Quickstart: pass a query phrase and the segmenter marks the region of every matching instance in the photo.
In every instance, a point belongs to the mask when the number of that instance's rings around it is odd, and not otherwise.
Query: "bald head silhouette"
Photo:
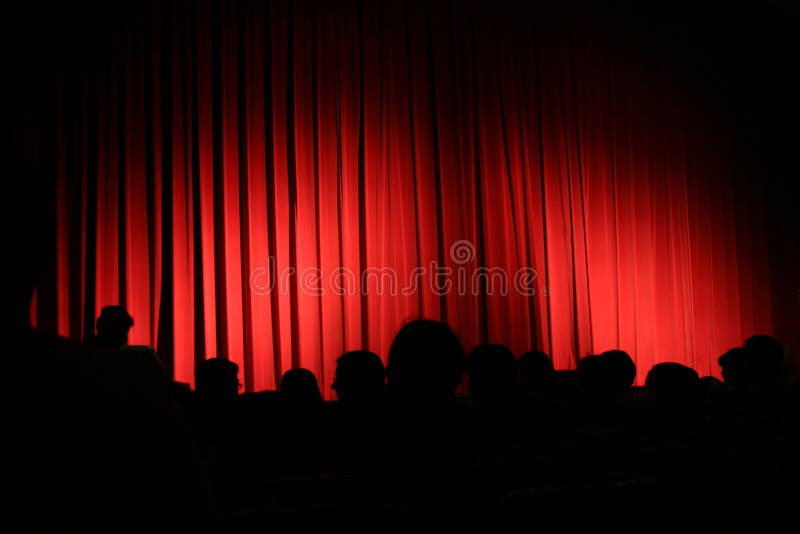
[[[415,320],[404,325],[396,335],[390,348],[387,369],[388,390],[392,397],[406,401],[439,402],[452,398],[464,368],[464,351],[460,340],[449,326],[443,322],[431,320]]]

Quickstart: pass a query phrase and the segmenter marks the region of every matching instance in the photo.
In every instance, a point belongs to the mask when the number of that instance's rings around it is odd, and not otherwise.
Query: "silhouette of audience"
[[[72,530],[87,531],[106,531],[122,525],[131,530],[159,527],[193,529],[206,521],[207,504],[205,488],[194,457],[190,438],[173,405],[167,379],[158,368],[143,365],[132,355],[114,351],[110,353],[94,346],[43,333],[31,326],[30,309],[34,289],[44,264],[42,242],[48,242],[52,211],[48,201],[48,179],[28,164],[7,160],[12,197],[17,210],[14,224],[2,225],[13,262],[7,264],[5,301],[4,344],[13,348],[13,357],[6,359],[4,372],[17,379],[7,381],[0,393],[3,471],[3,523],[34,531]]]
[[[396,335],[390,347],[386,372],[388,391],[391,397],[398,401],[409,403],[428,403],[439,404],[452,400],[464,369],[464,351],[459,339],[447,324],[432,320],[420,319],[405,324]]]
[[[747,339],[743,345],[747,371],[748,382],[753,389],[764,391],[771,391],[786,385],[786,367],[784,359],[784,346],[770,335],[756,335]]]
[[[466,368],[469,379],[470,388],[473,397],[479,404],[496,404],[510,401],[514,397],[517,373],[517,362],[512,352],[508,347],[498,344],[488,344],[475,347],[466,359]]]
[[[2,393],[4,520],[34,530],[107,530],[121,524],[134,530],[157,526],[169,530],[239,530],[246,524],[263,530],[274,517],[285,518],[289,531],[302,531],[303,517],[323,518],[321,522],[362,513],[398,531],[417,531],[422,521],[438,521],[446,531],[467,531],[476,516],[503,518],[520,509],[522,518],[559,519],[558,502],[584,511],[594,527],[619,527],[612,516],[615,502],[657,502],[681,489],[692,488],[698,499],[707,494],[722,494],[729,505],[749,506],[766,496],[772,514],[789,516],[792,509],[777,504],[798,475],[797,394],[786,382],[785,348],[771,336],[756,335],[718,357],[725,386],[712,377],[699,378],[695,370],[673,362],[658,363],[648,371],[643,390],[632,388],[638,370],[631,356],[619,349],[583,358],[577,366],[578,390],[556,387],[557,378],[574,374],[555,370],[544,352],[528,351],[517,362],[507,346],[478,345],[466,359],[460,339],[445,322],[422,319],[403,324],[390,346],[385,372],[378,354],[356,350],[339,356],[333,386],[340,403],[323,403],[316,376],[307,369],[292,369],[282,376],[277,394],[241,400],[238,364],[220,356],[199,362],[187,418],[176,409],[163,368],[143,365],[137,351],[123,352],[134,319],[120,306],[104,306],[97,320],[95,336],[86,345],[36,331],[29,322],[30,301],[41,265],[41,251],[33,245],[45,220],[44,206],[30,206],[31,235],[11,235],[12,249],[20,252],[6,295],[10,312],[5,338],[16,351],[6,362],[7,376],[35,378],[34,389],[26,380],[7,380]],[[642,401],[632,391],[654,394],[655,404],[640,403],[641,419],[607,416],[626,402]],[[465,369],[476,404],[455,402],[455,391]],[[550,409],[559,426],[542,425],[532,411]],[[548,403],[527,402],[532,398],[552,398],[556,391],[568,401]]]
[[[742,387],[746,384],[748,370],[747,367],[747,357],[744,349],[737,347],[729,350],[719,357],[718,363],[721,368],[721,374],[726,385],[734,387]]]
[[[334,381],[332,386],[339,399],[332,414],[330,422],[330,434],[334,437],[330,446],[333,450],[338,463],[360,477],[363,484],[372,491],[381,481],[375,477],[376,467],[382,465],[386,451],[386,413],[387,409],[384,366],[380,357],[371,351],[357,350],[344,353],[338,358]],[[373,502],[376,497],[373,490],[370,495],[365,495],[361,503]]]
[[[601,373],[603,382],[603,386],[611,397],[618,397],[630,389],[634,382],[636,377],[636,366],[633,360],[627,352],[620,350],[610,350],[600,354],[601,368]]]
[[[555,378],[555,370],[551,359],[546,353],[539,351],[530,351],[522,354],[518,359],[519,386],[523,394],[527,396],[536,395],[545,395],[551,393],[554,386]]]
[[[668,410],[675,410],[695,408],[695,404],[698,398],[698,389],[699,375],[694,369],[675,362],[663,362],[654,365],[647,374],[644,386],[653,393],[658,406]]]
[[[718,361],[725,384],[734,388],[741,392],[768,392],[787,385],[787,367],[784,357],[784,346],[769,335],[756,335],[747,339],[742,347],[732,348],[719,357]]]
[[[213,357],[202,361],[196,368],[195,375],[196,392],[200,398],[211,403],[228,402],[238,397],[240,388],[239,375],[239,366],[234,362],[222,357]]]
[[[385,395],[385,369],[382,361],[378,355],[373,352],[364,350],[357,350],[344,353],[338,358],[335,374],[335,379],[332,386],[340,402],[350,405],[368,406],[383,403]]]
[[[597,355],[589,355],[580,360],[578,367],[579,395],[573,402],[578,411],[574,414],[587,425],[607,425],[614,421],[618,424],[622,424],[621,419],[629,416],[627,404],[630,392],[636,376],[636,367],[631,357],[625,352],[621,350],[610,350]]]
[[[117,305],[110,305],[103,307],[96,321],[96,334],[89,339],[89,343],[99,348],[122,351],[135,360],[140,362],[143,367],[159,368],[159,372],[163,371],[161,358],[152,347],[145,345],[130,345],[128,341],[129,332],[134,325],[133,319],[124,307]],[[180,384],[172,382],[170,386],[175,395],[181,395]]]
[[[102,308],[101,312],[96,321],[96,335],[91,339],[91,343],[97,346],[114,349],[119,349],[128,344],[128,337],[130,329],[134,326],[134,321],[125,308],[118,305],[110,305]]]
[[[282,376],[279,389],[282,401],[286,407],[296,408],[317,407],[322,404],[322,399],[319,387],[315,376],[311,371],[301,368],[296,368],[288,371]]]
[[[663,362],[654,365],[648,373],[645,382],[645,387],[652,390],[658,395],[664,395],[671,396],[678,395],[682,396],[691,394],[695,390],[699,377],[698,373],[693,369],[684,365],[674,362]]]
[[[578,390],[558,389],[551,359],[541,351],[525,352],[517,361],[509,348],[498,344],[479,345],[465,358],[460,340],[446,323],[421,319],[404,325],[391,343],[386,371],[378,354],[360,349],[339,356],[332,387],[340,401],[325,407],[315,375],[307,369],[291,369],[281,376],[276,402],[258,396],[241,403],[239,365],[219,356],[198,363],[189,420],[193,443],[181,436],[181,421],[172,420],[165,379],[142,373],[129,354],[108,355],[88,346],[30,336],[26,343],[40,358],[45,348],[76,357],[70,380],[85,390],[79,395],[59,384],[55,373],[43,373],[50,391],[29,405],[28,411],[44,429],[31,447],[31,438],[5,445],[4,453],[20,455],[33,480],[25,482],[21,473],[13,479],[20,489],[15,502],[34,502],[34,484],[50,483],[54,473],[74,481],[87,476],[98,488],[88,493],[105,509],[102,522],[143,507],[153,494],[167,503],[174,490],[187,497],[169,512],[157,504],[138,519],[152,521],[157,512],[173,523],[186,519],[211,525],[258,526],[268,511],[279,514],[294,531],[324,524],[323,514],[366,507],[370,523],[393,513],[395,531],[410,531],[424,517],[443,524],[462,514],[452,525],[469,532],[471,517],[520,506],[555,515],[559,498],[554,486],[591,512],[595,524],[612,525],[609,504],[623,495],[619,488],[633,485],[626,499],[640,498],[647,506],[659,491],[672,491],[699,467],[690,453],[700,438],[700,445],[734,458],[736,480],[717,470],[704,487],[724,489],[729,498],[743,499],[751,484],[777,485],[781,475],[755,467],[767,450],[780,451],[781,426],[765,426],[777,418],[759,419],[755,428],[753,415],[777,405],[751,402],[752,411],[740,411],[749,398],[720,395],[721,382],[675,362],[656,363],[647,374],[643,391],[656,400],[652,406],[635,395],[625,402],[638,402],[647,424],[619,417],[622,399],[632,390],[637,368],[629,354],[618,349],[584,357],[577,366]],[[755,336],[719,357],[727,391],[783,391],[783,345],[766,336]],[[132,322],[120,307],[106,307],[98,324],[98,345],[120,348]],[[84,520],[77,499],[58,500],[69,487],[55,483],[43,496],[72,525]],[[55,454],[41,445],[76,431],[81,440]],[[463,370],[467,375],[475,404],[453,402]],[[579,400],[580,416],[573,420],[570,405],[551,401],[556,393]],[[67,400],[61,409],[85,414],[77,423],[60,410],[48,411],[57,401]],[[310,498],[313,513],[301,519],[292,513]],[[643,476],[660,481],[656,487],[640,486]],[[110,380],[124,392],[118,397],[104,380]],[[534,412],[544,408],[553,412],[545,420]],[[111,487],[122,500],[101,494]],[[102,426],[108,418],[118,423],[110,430]],[[162,437],[171,456],[162,457]],[[17,439],[26,433],[11,425]],[[69,468],[76,459],[82,468]],[[42,470],[34,466],[43,456]],[[704,434],[693,430],[703,424]]]

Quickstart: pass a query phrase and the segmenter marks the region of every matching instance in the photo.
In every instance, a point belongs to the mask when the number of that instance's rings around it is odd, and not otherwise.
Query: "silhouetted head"
[[[746,383],[747,371],[747,365],[745,351],[741,348],[732,348],[718,358],[718,363],[721,368],[721,374],[726,385],[737,387],[741,387]]]
[[[602,363],[605,385],[610,393],[614,395],[619,395],[630,389],[634,382],[636,375],[636,366],[629,354],[621,350],[611,350],[602,353],[600,356]]]
[[[196,391],[204,398],[223,401],[238,397],[240,383],[238,375],[239,367],[236,363],[225,358],[217,357],[213,357],[205,360],[198,365],[195,371]]]
[[[318,405],[322,403],[322,399],[316,377],[309,369],[297,368],[288,371],[282,375],[279,389],[282,401],[288,406],[293,407],[306,407]]]
[[[513,394],[516,378],[516,359],[509,348],[500,344],[484,344],[476,347],[468,356],[466,362],[466,368],[473,397],[480,402],[491,402],[506,398]]]
[[[404,325],[396,335],[390,348],[387,369],[388,390],[393,397],[410,401],[439,402],[451,399],[462,375],[464,363],[464,351],[459,339],[449,326],[442,322],[430,320],[415,320]]]
[[[383,363],[379,356],[372,352],[365,350],[349,351],[338,358],[334,381],[332,386],[341,402],[348,403],[367,403],[379,401],[383,398],[385,391],[385,371]]]
[[[112,305],[103,307],[96,321],[96,332],[95,343],[101,346],[118,349],[128,344],[128,334],[134,323],[133,319],[124,307],[116,305]]]
[[[518,361],[518,368],[521,388],[526,392],[531,393],[545,393],[550,391],[554,385],[555,375],[554,367],[551,359],[546,353],[539,351],[530,351],[521,355]]]
[[[657,402],[669,404],[684,403],[694,400],[697,390],[699,375],[694,369],[675,362],[663,362],[654,365],[647,374],[645,384],[646,388],[654,392]]]
[[[786,374],[786,368],[784,360],[784,346],[770,335],[755,335],[746,340],[743,347],[747,364],[748,380],[754,387],[762,389],[778,388],[785,384]]]
[[[619,350],[610,350],[599,355],[591,355],[582,359],[579,365],[579,372],[580,388],[584,393],[594,397],[609,400],[617,398],[629,390],[635,380],[636,370],[634,362],[626,352]]]

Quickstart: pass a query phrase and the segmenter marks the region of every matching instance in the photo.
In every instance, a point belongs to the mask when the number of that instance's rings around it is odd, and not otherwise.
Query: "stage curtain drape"
[[[639,383],[656,361],[679,361],[703,374],[718,374],[717,356],[750,335],[771,330],[767,259],[758,186],[738,163],[736,149],[687,85],[629,33],[613,31],[592,18],[525,2],[211,2],[159,3],[146,24],[114,27],[102,44],[60,72],[57,149],[56,264],[36,303],[37,321],[65,336],[84,339],[103,305],[122,303],[135,318],[130,343],[154,345],[173,378],[190,383],[198,359],[222,355],[238,363],[247,391],[275,388],[283,371],[299,366],[312,370],[329,397],[336,358],[346,350],[367,348],[385,357],[393,335],[404,321],[421,316],[451,323],[467,349],[484,342],[505,343],[517,354],[535,347],[551,354],[557,369],[573,369],[581,356],[614,348],[628,350],[639,367]]]

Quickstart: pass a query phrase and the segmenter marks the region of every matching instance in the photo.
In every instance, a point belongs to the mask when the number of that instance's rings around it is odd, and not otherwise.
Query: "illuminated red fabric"
[[[312,370],[329,393],[336,359],[343,351],[366,348],[383,355],[404,320],[421,316],[449,321],[468,349],[480,342],[506,343],[516,354],[536,347],[551,354],[558,369],[574,368],[578,357],[613,348],[628,350],[637,362],[640,381],[656,361],[682,361],[702,374],[718,374],[717,356],[752,334],[772,330],[759,194],[743,176],[724,137],[682,84],[622,35],[612,38],[558,13],[521,4],[496,15],[491,3],[316,2],[253,4],[199,2],[189,16],[175,10],[161,14],[152,32],[117,33],[92,66],[65,78],[60,87],[57,289],[37,310],[54,309],[59,334],[82,338],[103,304],[122,303],[136,320],[130,343],[154,345],[177,380],[191,382],[196,360],[221,354],[239,363],[247,390],[274,389],[281,373],[296,365]],[[368,269],[393,269],[400,288],[378,290],[376,277],[336,295],[330,277],[342,267],[359,276]],[[426,285],[401,295],[418,268],[432,264],[450,268],[451,289],[441,296]],[[494,281],[469,282],[480,266],[507,273],[508,294],[486,294]],[[528,273],[534,295],[523,295],[513,285],[516,272]],[[262,291],[271,275],[287,277],[286,290]]]

